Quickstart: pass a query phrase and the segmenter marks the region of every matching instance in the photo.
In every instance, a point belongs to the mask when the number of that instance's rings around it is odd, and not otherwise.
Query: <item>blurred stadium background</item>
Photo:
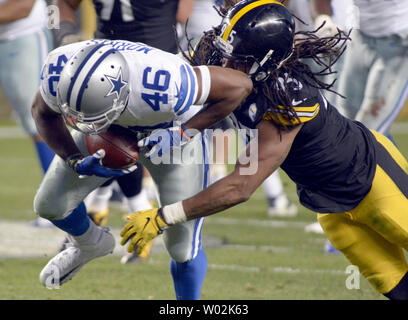
[[[316,221],[316,215],[301,207],[297,218],[267,218],[267,203],[262,190],[258,190],[248,202],[217,215],[207,218],[203,230],[204,244],[207,248],[209,267],[202,294],[202,299],[243,299],[247,300],[300,299],[312,300],[327,299],[382,299],[362,277],[355,279],[347,272],[348,262],[342,255],[324,253],[323,249],[326,239],[324,235],[304,232],[304,227]],[[33,198],[42,176],[32,144],[17,125],[9,105],[0,90],[0,292],[0,299],[156,299],[169,300],[174,299],[172,284],[169,272],[169,260],[160,239],[156,241],[149,259],[142,263],[123,265],[119,263],[123,249],[118,242],[114,255],[95,260],[88,265],[72,280],[59,290],[45,290],[38,281],[38,274],[49,258],[56,253],[64,235],[55,228],[40,229],[32,227],[29,223],[36,218],[32,209]],[[404,156],[408,156],[408,102],[391,131]],[[94,14],[91,0],[82,3],[80,13],[84,38],[91,38],[95,27]],[[108,224],[117,236],[123,224],[124,209],[119,205],[112,207]],[[298,204],[294,185],[281,173],[290,200]],[[348,285],[352,281],[353,289]]]

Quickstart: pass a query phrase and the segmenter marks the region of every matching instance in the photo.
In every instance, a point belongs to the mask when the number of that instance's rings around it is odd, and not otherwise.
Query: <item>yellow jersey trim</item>
[[[281,123],[287,126],[293,126],[301,124],[309,121],[315,118],[318,114],[320,110],[320,106],[318,102],[314,106],[304,107],[293,107],[294,111],[295,111],[298,118],[289,119],[285,113],[279,113],[275,114],[269,111],[265,112],[262,117],[263,120],[272,121],[276,123]],[[278,106],[278,108],[283,110],[286,108],[283,106]]]

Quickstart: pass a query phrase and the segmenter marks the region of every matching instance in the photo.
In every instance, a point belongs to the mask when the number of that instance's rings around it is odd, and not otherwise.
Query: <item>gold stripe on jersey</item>
[[[286,112],[287,108],[283,106],[278,106],[278,108],[285,112],[279,113],[280,112],[275,113],[268,111],[263,114],[262,118],[263,120],[272,121],[276,123],[281,123],[287,126],[295,126],[300,124],[305,123],[315,118],[318,114],[320,110],[320,106],[318,102],[313,106],[303,107],[293,107],[294,111],[295,111],[298,118],[292,117],[292,119],[288,119],[288,116]]]
[[[234,16],[230,21],[229,24],[223,34],[222,39],[225,41],[229,40],[228,39],[232,29],[239,19],[245,14],[249,11],[253,9],[262,5],[269,4],[276,4],[284,6],[283,4],[277,1],[273,0],[260,0],[246,6],[237,12]]]

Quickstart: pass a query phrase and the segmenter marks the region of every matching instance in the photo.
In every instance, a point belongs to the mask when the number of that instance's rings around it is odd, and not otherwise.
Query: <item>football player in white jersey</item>
[[[39,131],[47,143],[57,154],[37,192],[34,201],[35,212],[72,236],[72,245],[51,259],[40,273],[40,281],[47,287],[57,286],[72,278],[84,264],[93,259],[111,253],[115,245],[114,239],[107,229],[96,226],[87,216],[85,206],[80,204],[89,193],[111,177],[125,174],[134,169],[112,170],[101,165],[99,160],[105,155],[102,150],[90,156],[84,142],[84,136],[105,131],[111,125],[119,125],[135,131],[142,137],[157,128],[164,128],[168,135],[161,137],[169,140],[168,150],[147,149],[139,158],[151,173],[158,187],[161,205],[169,204],[192,195],[205,188],[208,181],[208,152],[205,134],[188,135],[187,129],[193,128],[202,130],[231,112],[252,91],[252,82],[243,72],[217,67],[192,67],[175,55],[139,43],[105,40],[92,40],[60,47],[50,53],[43,69],[41,88],[34,101],[32,111]],[[199,299],[202,283],[206,273],[207,259],[201,243],[201,231],[203,220],[199,219],[165,230],[164,241],[171,258],[171,268],[177,299]],[[181,147],[182,160],[167,152],[172,145]],[[164,154],[161,160],[170,155],[168,164],[148,159],[160,153]],[[70,133],[64,122],[75,129]],[[201,116],[199,122],[194,115],[199,112]],[[216,116],[207,117],[211,110]],[[201,107],[206,102],[206,108]]]
[[[92,2],[97,18],[96,30],[94,36],[99,39],[124,40],[143,43],[168,52],[177,53],[178,49],[173,27],[177,21],[184,22],[187,18],[191,9],[193,0],[156,0],[131,2],[124,0],[101,0]],[[151,201],[157,202],[156,188],[149,173],[142,165],[138,165],[138,169],[128,175],[109,180],[100,187],[92,192],[85,200],[89,216],[99,225],[103,226],[108,221],[109,207],[109,202],[116,187],[128,211],[133,212],[143,208],[150,208],[152,205]],[[53,29],[55,44],[58,46],[80,41],[80,36],[77,29],[77,21],[75,12],[84,1],[80,0],[57,0],[57,4],[60,12],[60,29]],[[150,247],[146,247],[145,251],[140,255],[127,253],[121,258],[121,263],[127,263],[146,259],[150,251]]]
[[[39,83],[41,68],[48,53],[52,48],[52,40],[50,30],[46,28],[47,20],[46,4],[44,0],[0,0],[0,85],[4,94],[15,112],[18,121],[25,133],[32,138],[42,170],[46,171],[54,155],[40,136],[37,131],[30,111],[31,103],[38,87]],[[36,219],[33,224],[37,226],[49,226],[48,222],[42,219]]]

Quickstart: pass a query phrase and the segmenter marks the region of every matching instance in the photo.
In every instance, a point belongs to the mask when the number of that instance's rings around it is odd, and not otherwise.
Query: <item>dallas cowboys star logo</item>
[[[118,99],[120,95],[122,88],[126,86],[128,83],[122,79],[122,72],[121,68],[120,68],[117,76],[115,77],[109,75],[105,75],[105,76],[109,81],[112,86],[109,92],[105,97],[107,97],[113,94],[115,94]]]

